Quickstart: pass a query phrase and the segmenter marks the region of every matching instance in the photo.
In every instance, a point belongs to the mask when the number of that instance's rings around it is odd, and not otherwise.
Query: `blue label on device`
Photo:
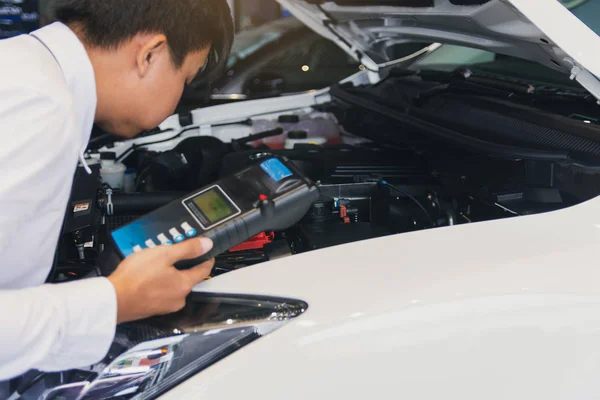
[[[293,175],[293,174],[280,160],[276,159],[271,159],[266,161],[261,164],[261,168],[276,182],[278,182],[284,179]]]

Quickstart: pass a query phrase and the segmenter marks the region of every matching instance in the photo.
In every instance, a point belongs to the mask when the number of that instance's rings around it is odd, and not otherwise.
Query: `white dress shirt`
[[[20,375],[30,369],[53,371],[85,366],[100,361],[106,354],[113,339],[116,321],[116,295],[110,282],[104,277],[57,285],[43,285],[51,268],[78,161],[85,149],[90,136],[97,103],[94,71],[84,47],[75,34],[63,24],[55,23],[33,33],[0,41],[0,177],[0,381]]]

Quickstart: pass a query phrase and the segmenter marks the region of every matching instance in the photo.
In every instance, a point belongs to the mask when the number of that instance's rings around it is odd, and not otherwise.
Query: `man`
[[[100,361],[108,351],[117,323],[178,311],[184,306],[186,297],[195,285],[206,278],[214,262],[209,262],[188,271],[177,271],[172,265],[179,260],[198,257],[210,250],[212,243],[208,239],[192,240],[178,245],[146,250],[125,260],[112,276],[58,285],[43,285],[50,272],[76,166],[86,147],[94,122],[107,131],[126,138],[155,127],[173,113],[184,88],[200,73],[212,73],[226,58],[232,43],[233,25],[226,0],[55,0],[54,13],[57,22],[27,35],[0,41],[0,215],[0,382],[19,375],[30,369],[53,371],[81,367]]]

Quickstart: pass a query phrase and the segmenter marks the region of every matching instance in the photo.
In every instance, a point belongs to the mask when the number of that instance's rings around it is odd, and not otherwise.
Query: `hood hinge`
[[[568,58],[563,59],[572,66],[570,80],[576,80],[597,99],[597,102],[600,106],[600,80],[586,69],[582,67],[576,62],[572,59],[567,57]]]
[[[356,48],[345,38],[335,29],[336,23],[332,19],[328,19],[323,21],[324,26],[342,43],[345,45],[348,50],[347,52],[352,56],[358,61],[362,63],[370,72],[375,73],[379,73],[379,66],[367,55],[362,51]]]
[[[347,47],[348,53],[361,63],[370,72],[371,80],[375,80],[377,81],[381,80],[380,69],[379,67],[365,52],[358,49],[354,46],[342,35],[338,32],[336,28],[339,22],[319,4],[317,6],[323,17],[322,22],[325,27],[342,43]]]

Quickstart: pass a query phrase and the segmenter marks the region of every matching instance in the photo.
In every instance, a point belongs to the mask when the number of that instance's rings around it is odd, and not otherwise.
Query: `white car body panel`
[[[600,197],[575,207],[552,213],[417,232],[341,246],[268,263],[221,276],[197,287],[197,291],[259,294],[298,298],[309,303],[308,312],[290,324],[244,348],[167,393],[160,400],[201,398],[229,399],[247,396],[265,399],[389,398],[478,400],[483,399],[591,399],[600,397],[600,381],[597,376],[600,363],[600,271],[597,260],[600,255]]]
[[[570,57],[583,67],[598,77],[600,77],[600,59],[595,52],[590,50],[598,47],[600,41],[600,37],[564,7],[557,1],[539,0],[510,0],[510,3],[515,7],[542,31],[559,47]]]
[[[162,130],[171,130],[166,132],[150,136],[131,139],[115,143],[113,147],[102,147],[99,152],[111,151],[119,157],[130,149],[132,145],[139,146],[154,151],[164,151],[172,149],[182,141],[190,137],[201,136],[212,136],[226,142],[256,133],[251,126],[241,123],[235,123],[250,119],[277,120],[278,116],[291,113],[306,114],[313,111],[313,107],[330,101],[329,89],[322,89],[300,94],[228,104],[199,109],[192,111],[193,120],[201,123],[182,128],[177,115],[173,115],[158,127]],[[366,82],[365,72],[360,72],[348,79]],[[200,129],[192,129],[179,136],[181,131],[191,127],[196,127]],[[147,143],[152,143],[163,140],[165,142],[143,146]],[[229,123],[233,124],[224,126],[215,126]],[[94,157],[99,159],[99,154]]]

